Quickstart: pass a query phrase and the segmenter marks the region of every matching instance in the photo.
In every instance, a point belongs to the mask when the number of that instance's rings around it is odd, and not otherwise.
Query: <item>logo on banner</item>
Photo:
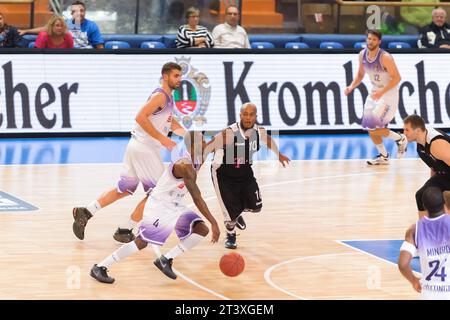
[[[182,81],[179,89],[174,91],[173,95],[176,107],[175,110],[175,118],[183,124],[186,128],[190,128],[194,122],[196,126],[201,127],[208,121],[204,115],[206,113],[209,103],[211,91],[210,82],[207,76],[193,67],[190,63],[191,58],[184,57],[179,58],[175,58],[176,62],[182,67]]]
[[[4,192],[0,191],[0,212],[17,211],[31,211],[38,210],[38,208],[22,200],[15,197]]]

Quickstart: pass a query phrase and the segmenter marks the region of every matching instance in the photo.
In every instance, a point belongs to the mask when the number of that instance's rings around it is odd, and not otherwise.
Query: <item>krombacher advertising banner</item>
[[[371,88],[367,75],[362,85],[347,97],[342,93],[358,71],[358,54],[214,54],[149,54],[0,54],[0,133],[39,132],[127,132],[132,129],[136,113],[160,82],[162,65],[169,61],[176,61],[183,66],[183,81],[181,87],[173,93],[176,104],[175,116],[188,128],[206,130],[219,130],[239,119],[239,109],[243,102],[252,101],[258,106],[258,122],[270,129],[278,130],[359,129],[363,110],[363,103]],[[401,128],[401,119],[409,114],[418,113],[434,127],[450,127],[450,54],[393,54],[401,75],[399,108],[392,128]]]

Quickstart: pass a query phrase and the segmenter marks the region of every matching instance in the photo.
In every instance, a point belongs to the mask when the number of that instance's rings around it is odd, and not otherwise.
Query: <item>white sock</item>
[[[383,143],[376,145],[376,147],[378,151],[382,156],[387,157],[387,155],[388,155],[384,145]]]
[[[400,139],[403,137],[400,134],[395,132],[391,130],[389,130],[389,135],[386,137],[395,141],[401,140]]]
[[[92,215],[98,211],[102,208],[98,201],[96,200],[95,200],[86,207],[88,210]]]
[[[119,262],[119,261],[124,259],[133,254],[139,250],[134,241],[131,242],[123,245],[118,249],[106,258],[101,262],[96,265],[101,266],[103,266],[107,268],[108,268],[115,262]]]
[[[168,259],[172,259],[176,257],[182,253],[187,251],[191,249],[197,245],[204,237],[198,234],[194,233],[191,234],[191,235],[184,239],[167,253],[167,254],[163,255]]]
[[[135,228],[138,223],[139,222],[135,222],[132,218],[128,219],[127,223],[121,224],[120,228],[122,229],[123,228],[128,229],[132,230],[131,229]]]

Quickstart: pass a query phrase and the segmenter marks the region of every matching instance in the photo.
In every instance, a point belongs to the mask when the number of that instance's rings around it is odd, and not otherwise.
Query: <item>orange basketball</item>
[[[233,277],[237,276],[242,273],[245,267],[245,262],[242,256],[237,253],[233,252],[233,253],[224,254],[221,259],[220,262],[220,269],[225,276]]]

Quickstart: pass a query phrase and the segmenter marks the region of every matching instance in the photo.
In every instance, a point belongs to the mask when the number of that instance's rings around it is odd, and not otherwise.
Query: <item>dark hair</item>
[[[423,119],[423,118],[416,114],[413,114],[408,116],[403,120],[404,122],[404,124],[410,124],[413,129],[415,129],[419,128],[423,131],[425,131],[425,123]]]
[[[164,74],[169,74],[172,70],[176,69],[177,70],[182,71],[182,69],[180,65],[176,63],[172,62],[168,62],[163,65],[161,72],[162,76]]]
[[[86,6],[84,2],[82,1],[77,0],[72,2],[71,6],[76,5],[81,5],[85,10],[86,8]]]
[[[376,36],[380,41],[382,38],[382,34],[379,30],[373,29],[369,29],[368,31],[367,29],[366,35],[370,35],[369,34]]]
[[[435,187],[428,187],[423,193],[422,197],[422,201],[425,209],[428,211],[428,215],[431,217],[435,217],[439,216],[438,212],[439,213],[443,212],[444,200],[442,191],[439,188]]]
[[[236,8],[238,11],[239,14],[239,9],[237,5],[233,4],[231,4],[227,6],[225,10],[225,13],[227,13],[229,8]]]

